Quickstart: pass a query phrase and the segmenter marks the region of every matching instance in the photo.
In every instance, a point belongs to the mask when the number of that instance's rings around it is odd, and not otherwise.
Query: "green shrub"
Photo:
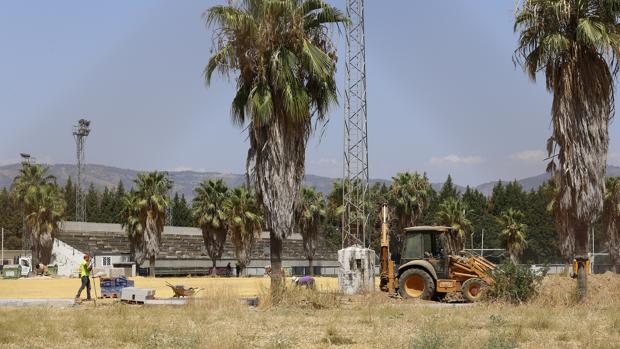
[[[526,266],[515,265],[509,262],[498,266],[491,272],[491,276],[494,282],[490,285],[486,294],[487,299],[503,301],[515,304],[523,303],[531,299],[538,294],[538,289],[547,271],[546,269],[541,272],[537,272],[532,270]]]

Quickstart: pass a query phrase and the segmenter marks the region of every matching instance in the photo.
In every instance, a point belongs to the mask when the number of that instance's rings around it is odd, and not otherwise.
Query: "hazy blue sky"
[[[166,1],[146,0],[91,2],[77,1],[1,1],[0,11],[0,164],[16,162],[20,152],[30,152],[42,162],[74,163],[74,142],[71,135],[72,127],[82,116],[92,120],[93,131],[87,141],[87,162],[137,169],[190,169],[241,173],[244,166],[247,147],[244,133],[229,122],[229,108],[234,86],[224,79],[217,79],[206,89],[201,74],[211,52],[211,36],[201,17],[204,10],[223,1]],[[516,39],[512,29],[515,0],[386,1],[368,0],[366,4],[369,152],[371,177],[388,178],[399,171],[427,171],[432,181],[442,181],[451,172],[457,183],[474,185],[490,180],[519,178],[544,172],[544,144],[551,131],[549,114],[551,98],[541,82],[534,84],[511,61]],[[342,105],[332,108],[331,119],[321,139],[313,137],[307,151],[307,173],[339,177],[342,172]],[[610,164],[620,164],[620,127],[613,121],[610,131]],[[344,71],[341,66],[337,75],[341,92]],[[344,10],[344,0],[332,2]],[[335,35],[343,50],[344,42]]]

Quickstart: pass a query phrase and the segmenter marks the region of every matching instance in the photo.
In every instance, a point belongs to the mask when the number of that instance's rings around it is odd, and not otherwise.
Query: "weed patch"
[[[350,345],[356,343],[350,338],[342,335],[338,333],[338,331],[333,327],[331,326],[327,328],[325,337],[321,340],[321,342],[332,345]]]

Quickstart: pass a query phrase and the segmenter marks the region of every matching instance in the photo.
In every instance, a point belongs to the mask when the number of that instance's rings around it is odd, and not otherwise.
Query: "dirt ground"
[[[166,282],[176,285],[205,288],[197,296],[202,297],[214,292],[218,293],[223,290],[242,296],[256,296],[263,288],[268,288],[270,279],[261,277],[245,278],[214,278],[210,277],[184,278],[153,278],[138,277],[130,279],[135,281],[135,287],[148,288],[154,288],[157,296],[163,298],[172,296],[173,294],[170,288],[166,286]],[[81,284],[78,278],[54,278],[40,277],[38,278],[26,278],[14,280],[0,279],[0,298],[73,298]],[[329,290],[334,290],[338,287],[336,278],[318,277],[317,282],[318,289]],[[85,297],[85,290],[81,296]],[[98,284],[98,280],[94,281]]]
[[[470,348],[504,349],[515,348],[594,348],[620,348],[620,276],[609,274],[589,277],[590,290],[587,301],[578,305],[573,300],[575,281],[568,278],[550,277],[545,280],[540,295],[529,304],[513,305],[498,303],[483,303],[465,306],[439,306],[435,303],[405,301],[391,298],[379,292],[361,296],[347,297],[331,291],[314,292],[302,290],[291,291],[286,294],[282,306],[272,307],[268,301],[255,309],[239,303],[239,292],[256,292],[265,299],[266,279],[181,279],[186,284],[201,282],[214,288],[204,297],[182,307],[126,305],[115,302],[97,305],[87,303],[71,308],[0,308],[0,348],[81,348],[86,347],[151,348],[409,348],[413,349]],[[335,279],[320,280],[323,286],[335,285]],[[51,285],[60,280],[41,280],[42,285]],[[6,293],[4,280],[0,285],[0,292]],[[27,285],[25,280],[12,285]]]

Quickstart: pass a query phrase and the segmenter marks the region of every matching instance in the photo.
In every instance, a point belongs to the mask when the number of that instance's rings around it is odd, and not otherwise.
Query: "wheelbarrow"
[[[166,285],[171,288],[174,294],[173,297],[175,298],[186,297],[190,297],[196,295],[200,290],[201,292],[202,288],[186,287],[183,285],[173,285],[166,281]]]

